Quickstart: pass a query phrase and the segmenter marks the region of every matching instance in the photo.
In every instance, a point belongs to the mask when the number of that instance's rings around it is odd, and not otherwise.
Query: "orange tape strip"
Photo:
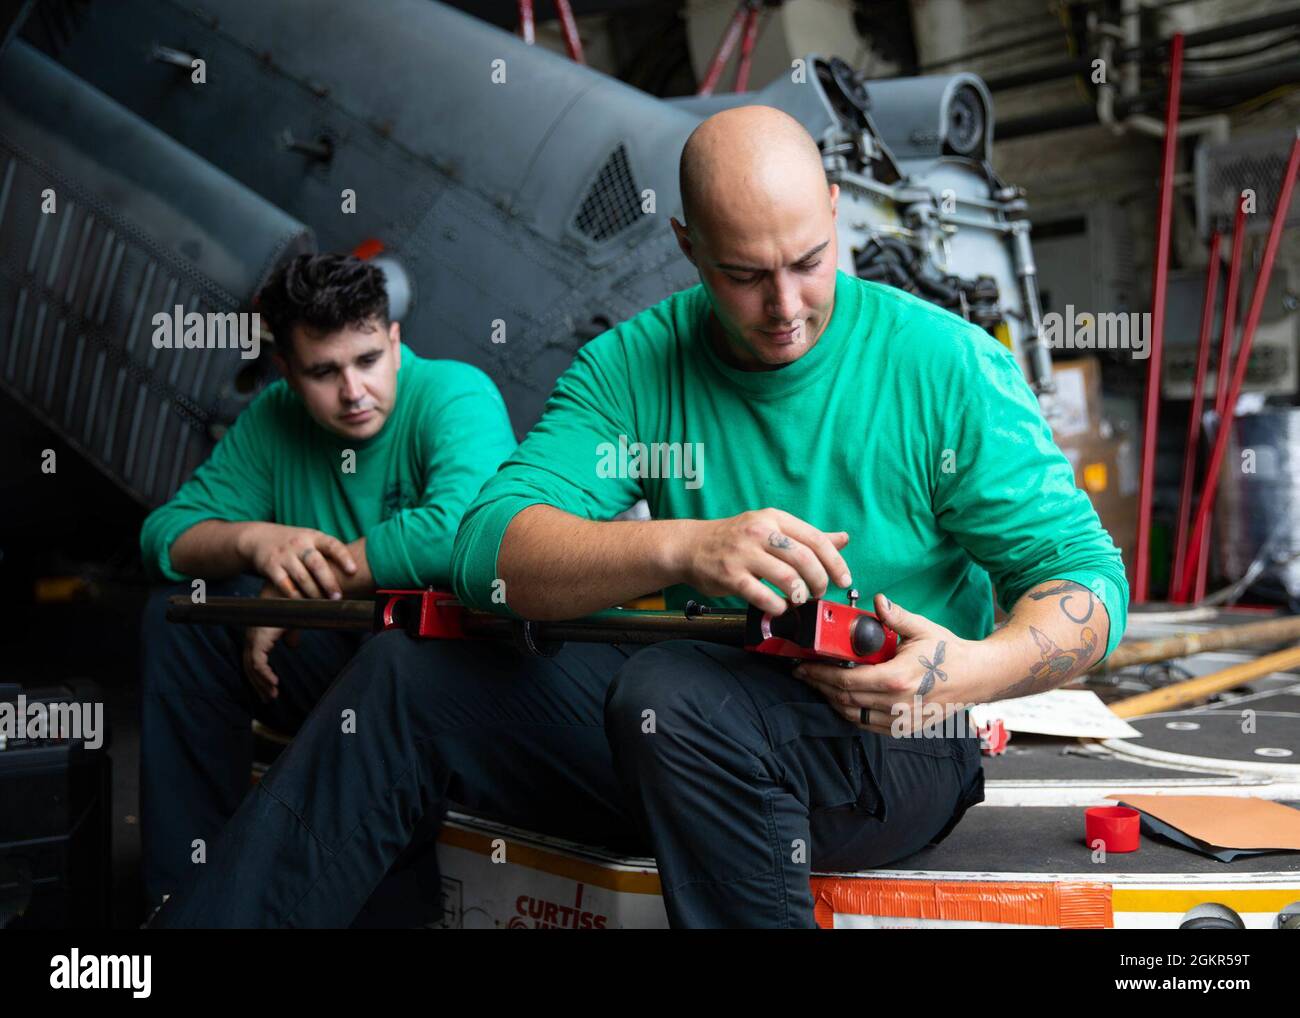
[[[1003,882],[895,880],[864,878],[816,877],[812,879],[816,922],[823,928],[831,928],[835,914],[1023,924],[1065,928],[1112,928],[1113,920],[1110,884],[1098,883],[1061,882]]]

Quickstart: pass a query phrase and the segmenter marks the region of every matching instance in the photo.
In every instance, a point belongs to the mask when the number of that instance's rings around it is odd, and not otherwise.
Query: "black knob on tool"
[[[851,646],[856,656],[865,657],[875,653],[883,648],[886,638],[884,629],[877,619],[868,615],[860,615],[852,624],[850,636]]]

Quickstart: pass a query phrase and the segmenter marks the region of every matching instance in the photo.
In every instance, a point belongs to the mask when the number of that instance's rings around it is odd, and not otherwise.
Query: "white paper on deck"
[[[1001,717],[1008,731],[1078,738],[1141,738],[1141,732],[1113,713],[1094,692],[1087,690],[1052,690],[1041,694],[977,705],[971,709],[971,719],[981,727]]]

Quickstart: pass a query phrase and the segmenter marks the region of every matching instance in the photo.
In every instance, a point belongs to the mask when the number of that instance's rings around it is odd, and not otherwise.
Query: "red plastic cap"
[[[1092,807],[1085,810],[1086,842],[1089,848],[1095,847],[1097,841],[1101,841],[1107,853],[1120,853],[1136,851],[1139,847],[1140,813],[1132,808],[1120,806]]]

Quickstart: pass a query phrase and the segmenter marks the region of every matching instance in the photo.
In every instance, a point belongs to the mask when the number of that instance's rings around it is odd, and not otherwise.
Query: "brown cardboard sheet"
[[[1117,794],[1106,797],[1150,815],[1193,838],[1216,847],[1261,850],[1300,850],[1300,810],[1280,803],[1253,797],[1213,796],[1132,795]]]

